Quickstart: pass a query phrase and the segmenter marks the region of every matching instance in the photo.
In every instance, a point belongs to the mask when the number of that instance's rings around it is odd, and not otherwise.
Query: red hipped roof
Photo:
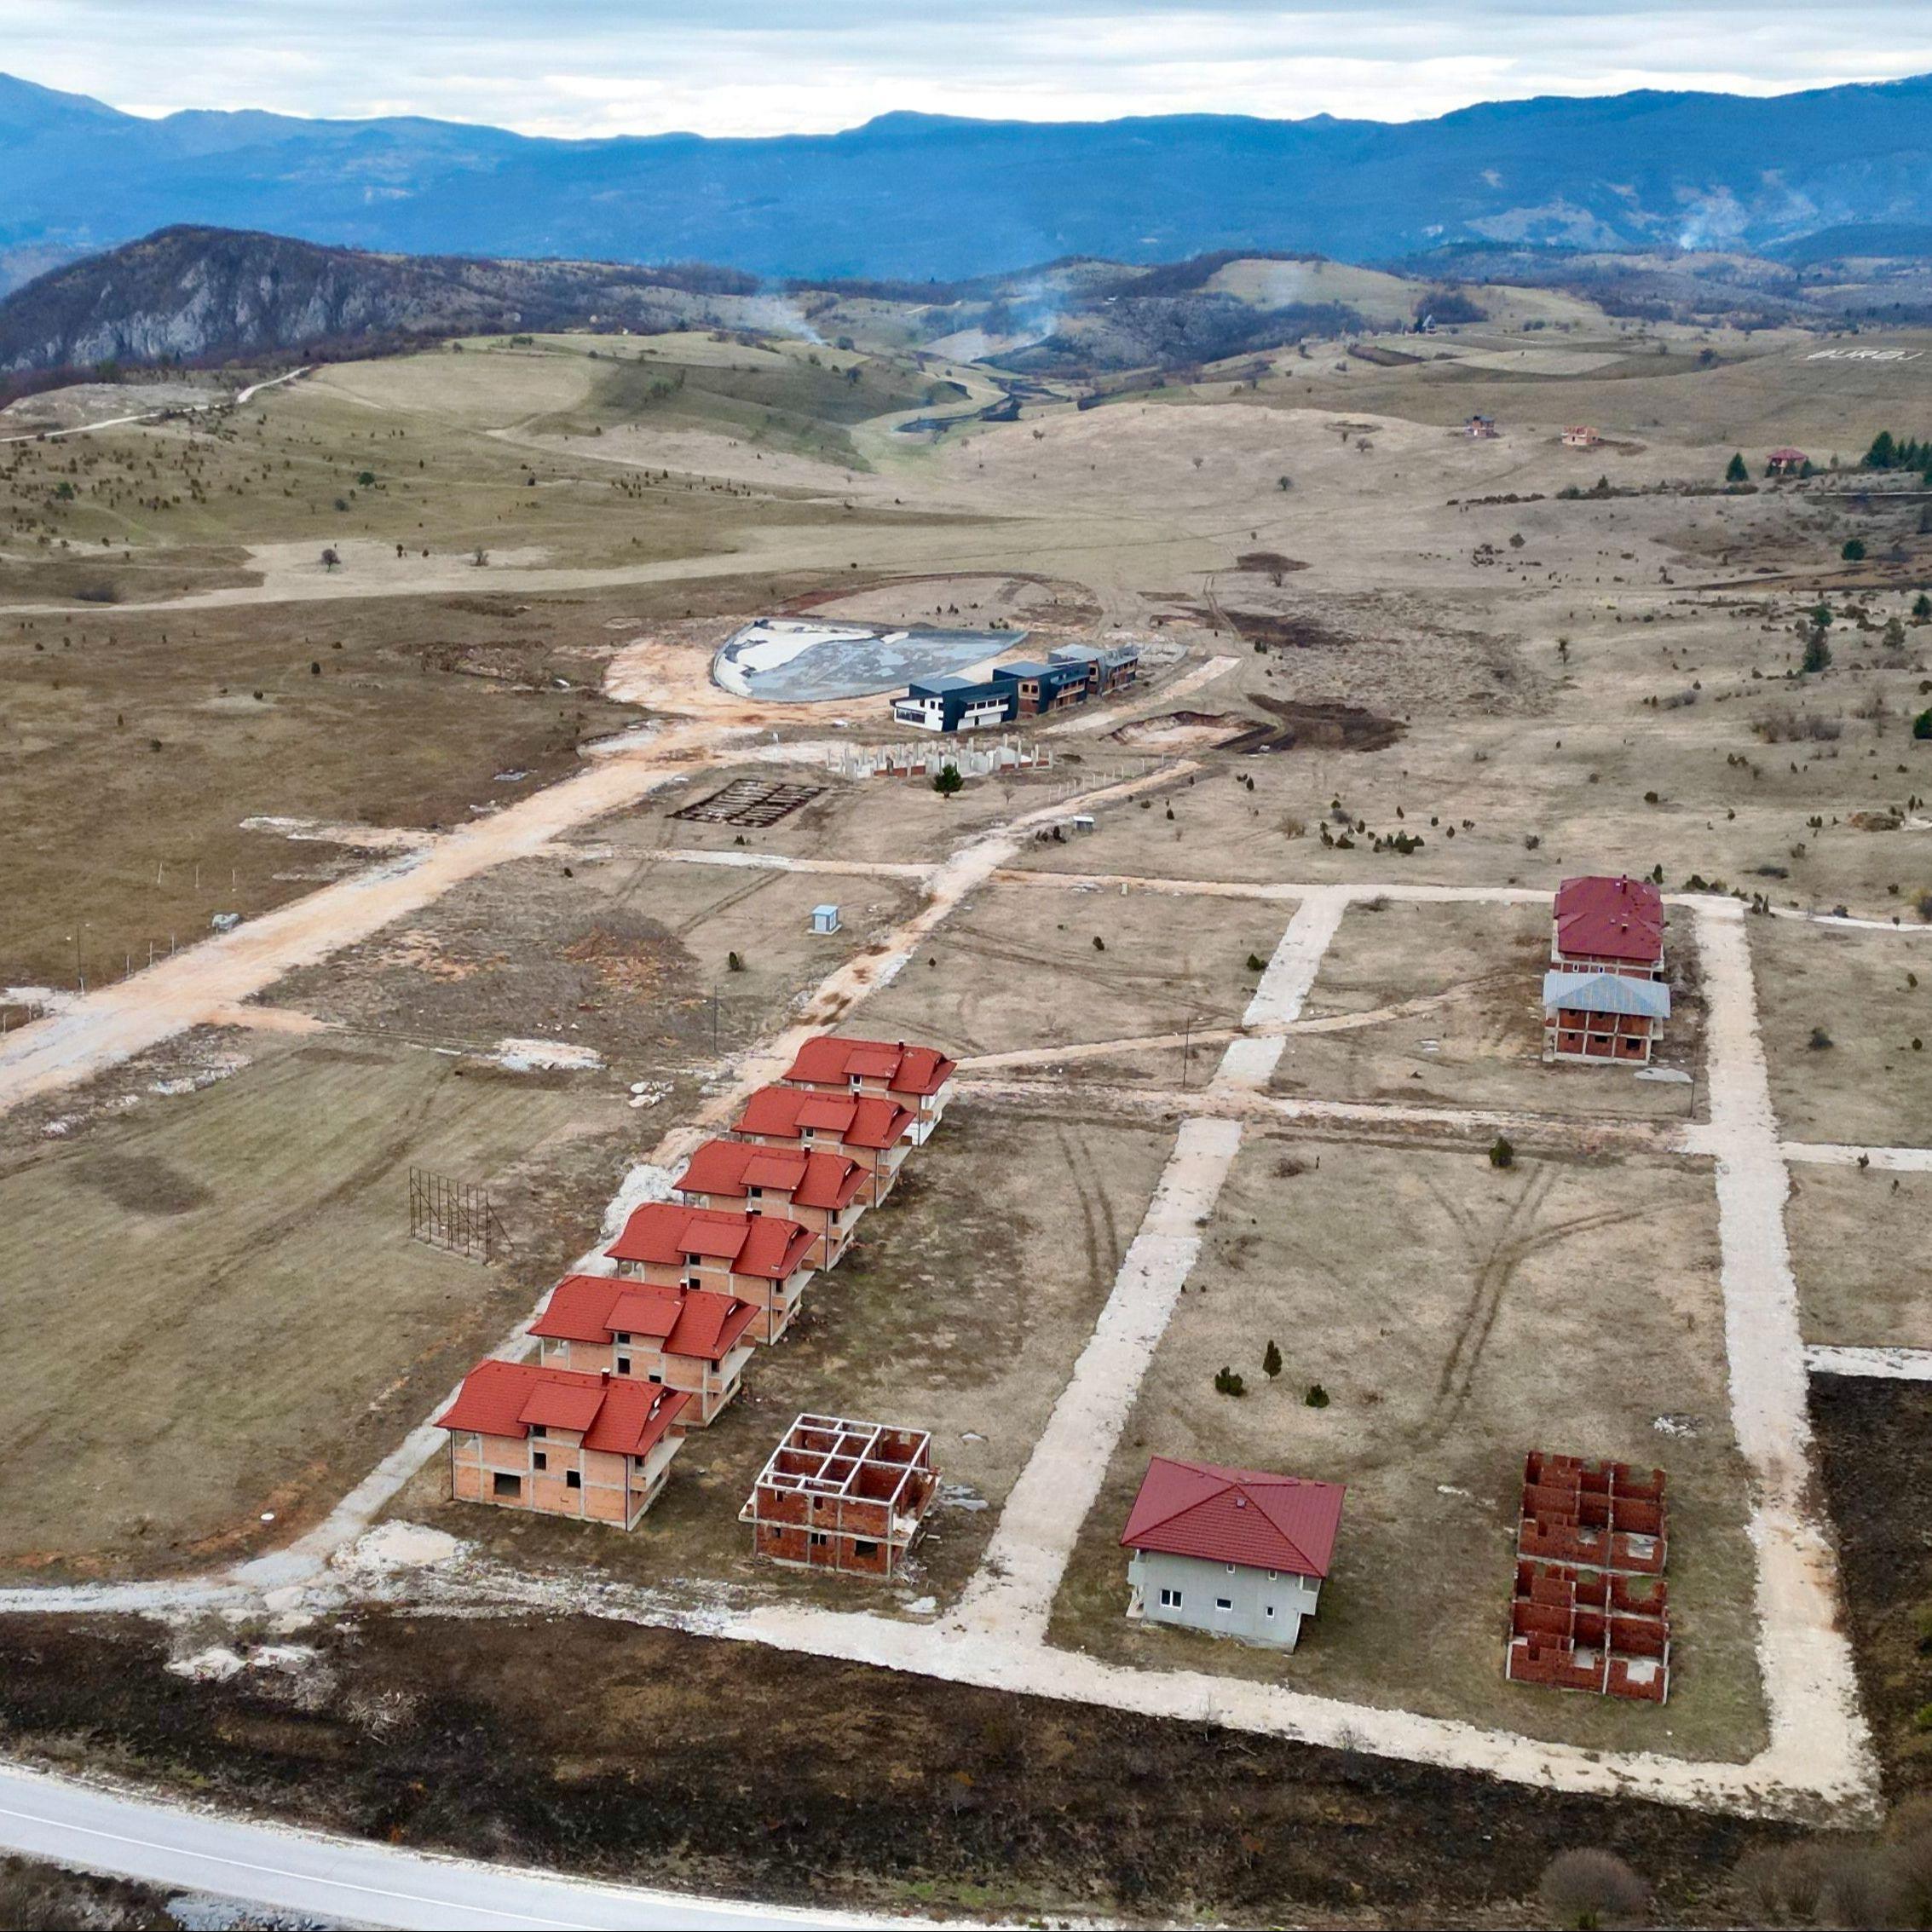
[[[885,1151],[901,1143],[915,1123],[911,1111],[885,1095],[824,1093],[795,1087],[768,1086],[752,1095],[732,1131],[741,1133],[799,1139],[804,1129],[832,1135],[846,1145]]]
[[[938,1092],[956,1069],[956,1063],[931,1047],[875,1041],[827,1035],[805,1041],[784,1077],[788,1081],[813,1085],[845,1083],[852,1076],[882,1080],[891,1092],[929,1098]]]
[[[831,1210],[843,1208],[855,1199],[870,1179],[866,1170],[848,1156],[822,1150],[804,1151],[713,1139],[701,1145],[674,1185],[678,1191],[739,1198],[753,1187],[783,1196],[799,1207]]]
[[[1555,897],[1554,915],[1558,949],[1564,954],[1653,962],[1663,955],[1664,914],[1660,891],[1652,881],[1625,877],[1583,876],[1564,880]]]
[[[725,1262],[734,1273],[782,1282],[802,1266],[816,1237],[803,1225],[782,1217],[692,1208],[682,1202],[651,1202],[633,1211],[618,1240],[604,1252],[617,1260],[678,1266],[692,1254]]]
[[[533,1335],[602,1345],[620,1333],[659,1340],[664,1353],[717,1362],[737,1346],[758,1312],[754,1306],[727,1294],[642,1283],[608,1277],[571,1275],[557,1283],[542,1315],[531,1327]]]
[[[453,1405],[436,1422],[442,1428],[522,1440],[533,1426],[581,1431],[585,1449],[636,1456],[646,1454],[676,1424],[690,1396],[650,1383],[489,1358],[478,1364],[465,1380]]]
[[[1152,1458],[1120,1540],[1124,1547],[1321,1577],[1328,1576],[1345,1492],[1342,1485],[1156,1456]]]

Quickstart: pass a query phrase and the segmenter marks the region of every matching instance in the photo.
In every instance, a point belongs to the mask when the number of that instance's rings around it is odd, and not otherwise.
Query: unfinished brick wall
[[[930,1437],[922,1432],[812,1415],[799,1416],[764,1468],[740,1516],[754,1529],[753,1552],[783,1563],[889,1577],[913,1543],[937,1492],[937,1479],[931,1463]]]
[[[1661,1704],[1668,1695],[1670,1641],[1667,1585],[1661,1577],[1667,1549],[1664,1473],[1615,1462],[1593,1462],[1531,1450],[1525,1460],[1506,1666],[1508,1679]]]

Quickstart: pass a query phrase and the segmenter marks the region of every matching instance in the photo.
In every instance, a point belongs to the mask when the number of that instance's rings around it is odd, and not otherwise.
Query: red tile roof
[[[691,1254],[727,1262],[734,1273],[782,1282],[802,1266],[816,1236],[799,1223],[776,1215],[754,1215],[726,1210],[695,1208],[681,1202],[651,1202],[633,1211],[618,1240],[604,1251],[608,1257],[620,1260],[677,1266]]]
[[[488,1358],[470,1372],[449,1410],[436,1422],[442,1428],[522,1440],[532,1426],[582,1428],[585,1448],[634,1456],[644,1455],[676,1424],[690,1396],[649,1383]],[[566,1412],[585,1418],[581,1423],[562,1419]]]
[[[827,1035],[805,1041],[784,1077],[788,1081],[813,1085],[841,1085],[855,1075],[868,1079],[882,1079],[891,1092],[926,1097],[937,1093],[956,1069],[956,1063],[930,1047],[867,1041]]]
[[[866,1171],[848,1156],[822,1150],[802,1151],[714,1139],[700,1145],[685,1171],[673,1185],[679,1192],[743,1198],[753,1186],[784,1196],[799,1206],[819,1209],[841,1209],[854,1201],[870,1179]]]
[[[1345,1492],[1342,1485],[1159,1456],[1152,1458],[1120,1540],[1127,1547],[1323,1578],[1329,1572]]]
[[[533,1335],[603,1345],[621,1334],[657,1340],[666,1354],[718,1361],[736,1347],[758,1313],[753,1306],[726,1294],[643,1283],[609,1277],[573,1275],[557,1283],[542,1315],[531,1325]]]
[[[746,1134],[798,1139],[804,1129],[834,1135],[843,1145],[885,1151],[901,1143],[915,1123],[912,1112],[885,1095],[826,1093],[793,1087],[769,1086],[752,1095],[732,1131]]]
[[[540,1381],[531,1384],[516,1420],[531,1427],[552,1427],[580,1433],[588,1430],[602,1406],[602,1391],[594,1378],[588,1386],[568,1386]]]
[[[1664,915],[1660,890],[1651,880],[1587,875],[1565,880],[1556,895],[1554,908],[1557,948],[1566,956],[1586,956],[1650,963],[1662,958]]]

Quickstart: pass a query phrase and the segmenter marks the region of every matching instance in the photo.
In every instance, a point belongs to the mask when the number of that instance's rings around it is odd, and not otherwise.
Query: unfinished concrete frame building
[[[938,1488],[926,1432],[805,1413],[796,1419],[761,1473],[739,1519],[753,1526],[753,1553],[795,1566],[831,1569],[881,1577],[892,1577],[919,1533]]]

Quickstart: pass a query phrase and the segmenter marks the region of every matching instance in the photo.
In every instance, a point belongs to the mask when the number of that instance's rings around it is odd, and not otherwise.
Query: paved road
[[[49,1861],[159,1884],[211,1893],[282,1911],[365,1925],[470,1932],[470,1929],[622,1928],[647,1932],[750,1932],[814,1925],[885,1923],[793,1912],[751,1904],[715,1903],[671,1893],[585,1884],[539,1871],[426,1856],[366,1842],[242,1822],[113,1795],[43,1774],[0,1766],[0,1847]]]

